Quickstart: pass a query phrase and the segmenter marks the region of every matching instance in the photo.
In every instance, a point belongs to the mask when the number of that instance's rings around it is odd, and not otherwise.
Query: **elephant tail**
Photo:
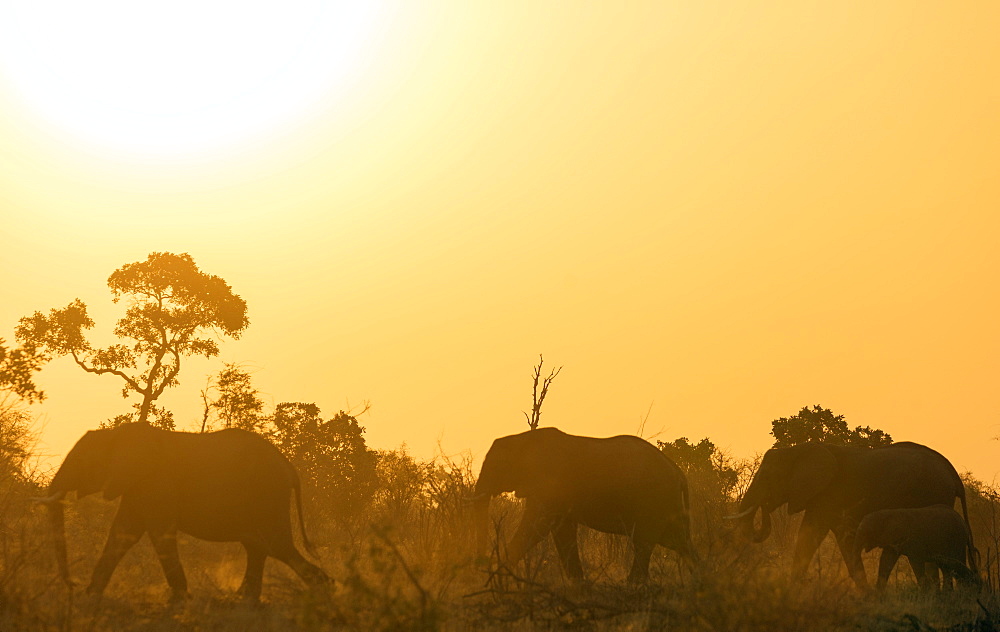
[[[315,548],[307,536],[305,526],[303,514],[303,507],[300,480],[294,468],[291,468],[291,479],[292,487],[294,492],[301,537],[304,547],[311,556],[318,558]]]
[[[974,545],[973,538],[973,534],[969,517],[966,495],[964,485],[960,482],[960,491],[958,495],[961,503],[962,513],[965,523],[968,535],[968,558],[969,568],[976,577],[979,577],[979,569],[978,571],[980,553]]]

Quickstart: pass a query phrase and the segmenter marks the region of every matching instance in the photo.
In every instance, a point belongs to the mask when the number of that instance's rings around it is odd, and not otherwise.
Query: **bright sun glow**
[[[310,108],[346,89],[364,70],[366,54],[376,31],[380,9],[376,1],[334,2],[319,0],[268,0],[260,1],[164,0],[36,0],[0,4],[0,77],[25,106],[62,131],[86,143],[132,154],[171,155],[212,151],[270,133],[308,113]]]

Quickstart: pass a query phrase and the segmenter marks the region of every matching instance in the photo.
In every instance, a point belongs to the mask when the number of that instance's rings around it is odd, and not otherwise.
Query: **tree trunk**
[[[150,394],[144,392],[144,398],[139,413],[138,423],[149,424],[148,418],[153,400],[152,399]]]

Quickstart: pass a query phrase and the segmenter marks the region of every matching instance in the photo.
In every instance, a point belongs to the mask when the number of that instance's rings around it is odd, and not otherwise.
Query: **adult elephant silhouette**
[[[938,504],[953,506],[956,497],[960,499],[966,526],[968,522],[965,489],[957,471],[945,457],[928,447],[910,442],[900,442],[877,448],[854,447],[812,442],[789,447],[768,449],[739,506],[740,513],[730,517],[739,521],[755,542],[762,542],[769,536],[771,528],[770,513],[786,503],[789,514],[804,513],[796,541],[792,564],[792,580],[801,579],[820,544],[829,532],[833,532],[852,579],[863,590],[869,589],[860,554],[854,544],[854,535],[863,516],[882,509],[923,507]],[[759,529],[753,524],[758,511],[762,512],[762,523]]]
[[[270,442],[259,436],[236,428],[201,434],[168,431],[141,424],[127,424],[118,427],[87,432],[70,451],[54,477],[42,502],[49,505],[61,578],[71,585],[67,561],[62,499],[71,491],[79,498],[102,491],[106,500],[121,499],[104,549],[96,565],[87,592],[101,595],[123,555],[147,532],[151,539],[172,592],[172,601],[187,597],[187,581],[178,556],[176,536],[178,530],[204,540],[241,542],[247,551],[247,566],[240,592],[247,600],[257,601],[261,592],[263,569],[268,555],[285,562],[311,587],[329,582],[326,572],[305,559],[294,546],[289,503],[291,492],[295,493],[303,544],[311,551],[303,523],[299,479],[293,467]]]
[[[698,559],[690,537],[688,488],[684,473],[661,452],[649,443],[635,436],[596,438],[571,435],[554,428],[541,428],[496,439],[485,457],[475,490],[477,541],[480,553],[486,550],[489,523],[488,512],[490,498],[504,492],[513,492],[525,501],[524,514],[507,550],[507,564],[514,564],[551,532],[564,571],[572,580],[583,577],[577,539],[577,526],[581,524],[603,532],[627,535],[632,539],[634,557],[628,580],[635,582],[648,580],[648,565],[656,544],[675,550],[692,563]]]

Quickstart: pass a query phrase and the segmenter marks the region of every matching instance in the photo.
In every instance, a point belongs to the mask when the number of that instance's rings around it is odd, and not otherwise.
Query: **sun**
[[[87,144],[129,154],[170,155],[212,152],[278,131],[345,90],[364,73],[372,39],[377,32],[381,7],[374,1],[274,0],[255,1],[166,0],[36,0],[0,4],[0,80],[23,106],[61,133]]]

